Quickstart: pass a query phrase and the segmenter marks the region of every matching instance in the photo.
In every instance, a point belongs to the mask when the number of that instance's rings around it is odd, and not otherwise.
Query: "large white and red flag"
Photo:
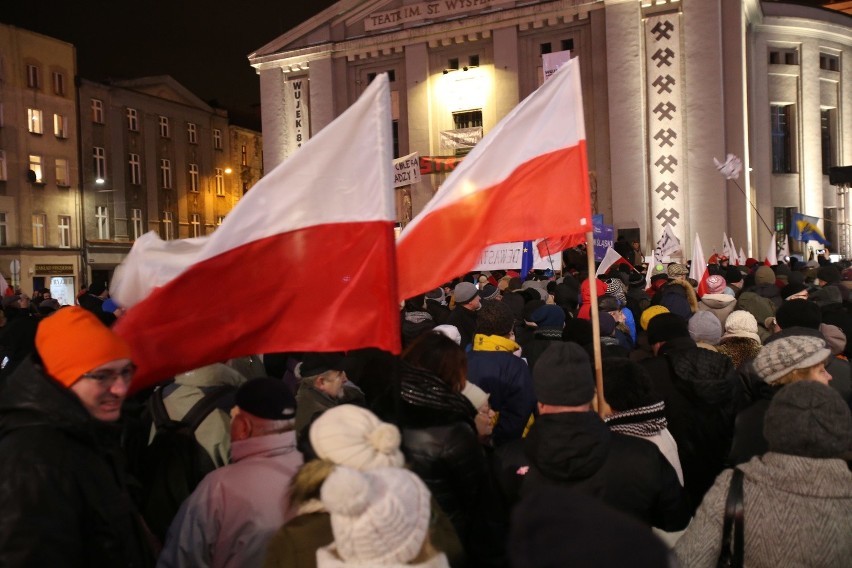
[[[555,235],[568,235],[590,231],[592,225],[579,64],[575,58],[564,65],[536,91],[523,101],[487,134],[453,172],[425,208],[402,232],[397,244],[397,258],[399,270],[399,298],[404,299],[435,288],[442,283],[468,271],[475,265],[483,249],[492,244],[530,240]]]
[[[209,237],[164,241],[152,232],[137,240],[113,281],[111,291],[117,303],[130,309],[117,323],[114,330],[130,343],[139,371],[132,387],[137,390],[179,372],[238,356],[277,351],[340,351],[373,346],[398,353],[400,340],[394,245],[395,208],[393,191],[391,115],[387,77],[380,74],[349,109],[258,182]]]
[[[700,298],[708,292],[707,285],[707,280],[709,273],[699,235],[696,233],[693,243],[693,251],[690,268],[689,277],[693,279],[698,283],[697,292]]]

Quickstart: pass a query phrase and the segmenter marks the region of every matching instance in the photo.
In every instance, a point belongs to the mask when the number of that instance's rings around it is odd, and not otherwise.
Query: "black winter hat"
[[[299,373],[301,377],[309,377],[319,375],[330,370],[341,371],[345,371],[345,355],[341,352],[330,352],[326,353],[316,352],[309,352],[304,354]]]
[[[242,410],[262,419],[275,420],[285,420],[294,418],[296,411],[296,401],[286,384],[282,380],[268,377],[251,379],[239,387],[234,396],[234,403]]]
[[[734,283],[743,281],[742,273],[738,267],[734,266],[729,266],[724,274],[725,279],[727,283]]]
[[[653,345],[656,343],[669,341],[669,340],[682,337],[690,337],[688,329],[687,322],[679,315],[672,313],[661,313],[652,318],[649,323],[647,332],[649,344]]]
[[[804,327],[814,329],[818,329],[822,321],[822,316],[821,311],[818,305],[812,301],[799,299],[801,300],[794,300],[784,301],[778,309],[776,313],[775,318],[779,326],[783,329],[791,327]]]
[[[659,402],[659,398],[652,395],[653,389],[651,379],[646,369],[640,365],[626,358],[611,358],[602,361],[603,365],[604,396],[607,402],[614,410],[625,411],[646,406]]]
[[[833,265],[826,265],[819,267],[817,273],[817,278],[822,281],[826,282],[830,284],[834,284],[839,283],[841,279],[841,275],[838,269]]]
[[[501,301],[495,301],[491,301],[483,302],[481,309],[477,312],[476,323],[476,333],[486,335],[499,335],[504,336],[509,334],[513,329],[515,319],[510,307]]]
[[[550,342],[550,344],[537,361],[533,371],[533,387],[539,403],[557,406],[578,406],[589,403],[594,396],[595,386],[591,367],[587,353],[578,344],[571,342]]]
[[[773,397],[765,416],[763,432],[771,451],[786,454],[814,458],[837,458],[852,448],[852,418],[849,407],[835,389],[815,381],[800,381],[785,386]]]

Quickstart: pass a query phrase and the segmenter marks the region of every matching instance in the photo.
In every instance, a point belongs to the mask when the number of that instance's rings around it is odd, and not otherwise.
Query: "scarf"
[[[411,405],[456,414],[471,419],[475,416],[476,410],[464,395],[452,391],[449,386],[438,377],[426,370],[403,363],[400,373],[400,395],[402,400]]]
[[[667,427],[667,421],[665,417],[665,406],[663,401],[650,405],[616,413],[604,419],[612,431],[643,437],[651,437],[657,434]]]
[[[423,311],[416,311],[412,312],[405,312],[404,317],[405,321],[416,324],[425,321],[433,319],[431,315],[427,312]]]
[[[473,343],[473,351],[503,351],[512,353],[520,349],[520,346],[514,341],[502,336],[496,335],[490,335],[476,334]]]

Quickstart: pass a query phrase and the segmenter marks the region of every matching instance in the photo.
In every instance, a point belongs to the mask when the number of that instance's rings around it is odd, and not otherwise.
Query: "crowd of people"
[[[74,306],[62,307],[40,292],[35,310],[22,294],[8,293],[3,300],[0,385],[0,566],[324,567],[353,566],[490,567],[625,566],[848,566],[852,559],[852,372],[848,358],[852,351],[852,267],[823,260],[769,266],[751,259],[742,267],[714,254],[704,283],[690,280],[687,263],[654,263],[639,270],[618,263],[596,279],[568,264],[562,273],[496,271],[469,274],[403,303],[400,313],[401,355],[368,348],[344,353],[265,353],[223,361],[183,373],[153,388],[133,393],[134,357],[130,347],[108,327],[121,315],[103,284],[89,287]],[[604,403],[596,397],[595,352],[600,351]]]

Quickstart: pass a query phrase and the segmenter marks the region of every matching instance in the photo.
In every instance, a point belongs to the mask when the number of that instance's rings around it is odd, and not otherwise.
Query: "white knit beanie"
[[[743,310],[737,310],[730,313],[725,321],[725,332],[722,337],[722,339],[730,337],[741,337],[753,339],[759,343],[762,341],[757,333],[757,322],[755,317],[750,312]]]
[[[318,457],[342,465],[361,470],[366,470],[381,467],[401,467],[404,463],[404,457],[400,449],[401,436],[397,426],[380,421],[372,412],[361,407],[346,404],[334,407],[324,412],[310,427],[309,438],[311,445]]]
[[[471,403],[475,409],[479,410],[489,399],[490,395],[484,391],[479,387],[468,380],[465,385],[465,386],[461,392]]]
[[[430,493],[427,487],[413,472],[400,468],[383,468],[362,472],[338,465],[321,487],[321,500],[330,514],[336,552],[343,562],[366,566],[408,563],[420,553],[427,534],[431,512]]]

